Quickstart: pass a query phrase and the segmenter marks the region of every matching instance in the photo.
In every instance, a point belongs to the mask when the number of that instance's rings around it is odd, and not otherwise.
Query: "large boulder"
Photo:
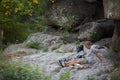
[[[104,14],[106,18],[113,19],[120,19],[120,13],[119,15],[120,11],[120,5],[119,7],[120,3],[120,0],[103,0],[104,8]]]
[[[102,46],[106,46],[106,47],[110,48],[112,40],[112,38],[103,38],[105,39],[101,39],[101,40],[94,43],[95,44]]]
[[[56,43],[61,43],[62,42],[60,38],[62,38],[60,36],[52,35],[42,33],[38,32],[38,33],[31,34],[27,39],[25,42],[24,40],[24,44],[29,44],[31,42],[36,42],[40,43],[39,47],[40,45],[40,49],[43,48],[45,48],[52,45]]]
[[[90,22],[83,24],[85,25],[79,26],[79,34],[78,39],[82,41],[83,40],[89,40],[95,42],[93,41],[97,41],[101,39],[101,38],[110,37],[112,36],[114,28],[113,23],[113,21],[111,20],[106,20],[102,19],[104,20],[99,20],[95,22]]]
[[[102,7],[98,2],[97,4],[96,0],[58,0],[51,6],[50,7],[46,13],[47,24],[49,25],[58,26],[61,28],[65,28],[70,29],[70,28],[75,26],[81,24],[81,22],[85,22],[83,21],[87,22],[96,17],[97,15],[97,19],[99,14],[103,14],[103,9],[100,8]],[[99,9],[99,13],[98,11]]]

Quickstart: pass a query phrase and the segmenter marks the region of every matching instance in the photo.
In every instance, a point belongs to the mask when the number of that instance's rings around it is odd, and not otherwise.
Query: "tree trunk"
[[[2,49],[2,45],[3,37],[3,33],[2,24],[0,24],[0,49]]]
[[[112,50],[116,52],[120,52],[120,20],[114,20],[115,27],[114,32],[112,39]]]
[[[104,10],[105,19],[106,18],[115,20],[114,21],[115,26],[114,24],[115,27],[112,40],[112,45],[111,46],[112,50],[117,52],[120,51],[120,5],[119,7],[120,3],[120,0],[103,0]]]

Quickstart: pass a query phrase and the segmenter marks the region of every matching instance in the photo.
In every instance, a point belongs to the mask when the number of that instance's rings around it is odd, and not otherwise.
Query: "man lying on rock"
[[[81,69],[82,68],[86,68],[88,67],[80,64],[88,64],[86,63],[92,64],[96,62],[96,58],[101,62],[103,62],[102,56],[101,55],[108,52],[108,49],[104,46],[100,47],[102,46],[96,45],[91,45],[93,44],[89,41],[85,41],[83,45],[83,50],[79,52],[78,53],[77,57],[76,58],[72,58],[61,60],[59,60],[60,65],[63,67],[68,67],[75,68],[77,65],[77,68]]]

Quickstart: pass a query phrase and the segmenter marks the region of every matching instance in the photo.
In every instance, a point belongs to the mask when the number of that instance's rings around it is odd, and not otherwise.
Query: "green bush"
[[[0,80],[51,80],[49,79],[50,77],[49,76],[44,74],[42,71],[35,67],[33,67],[29,65],[25,64],[21,62],[13,62],[11,61],[6,57],[2,54],[0,54]]]
[[[30,20],[28,22],[30,25],[29,24],[31,32],[39,32],[44,31],[47,25],[46,26],[45,17],[44,16],[40,16],[38,17],[39,16],[30,18]],[[32,23],[32,24],[31,25],[31,23]]]
[[[33,41],[26,44],[26,46],[30,48],[39,49],[39,47],[40,43],[36,41]]]
[[[0,80],[47,80],[47,77],[46,77],[40,72],[41,71],[37,69],[27,65],[19,63],[7,63],[7,64],[0,62]]]
[[[27,24],[25,24],[17,22],[13,22],[9,21],[11,22],[7,22],[3,24],[4,36],[4,44],[11,43],[18,43],[24,41],[27,37],[29,33],[29,28]]]

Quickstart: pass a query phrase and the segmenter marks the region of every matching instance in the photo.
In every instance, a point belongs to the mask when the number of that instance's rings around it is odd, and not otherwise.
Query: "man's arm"
[[[94,51],[94,53],[98,59],[102,62],[103,61],[101,56],[99,55],[97,51]]]

